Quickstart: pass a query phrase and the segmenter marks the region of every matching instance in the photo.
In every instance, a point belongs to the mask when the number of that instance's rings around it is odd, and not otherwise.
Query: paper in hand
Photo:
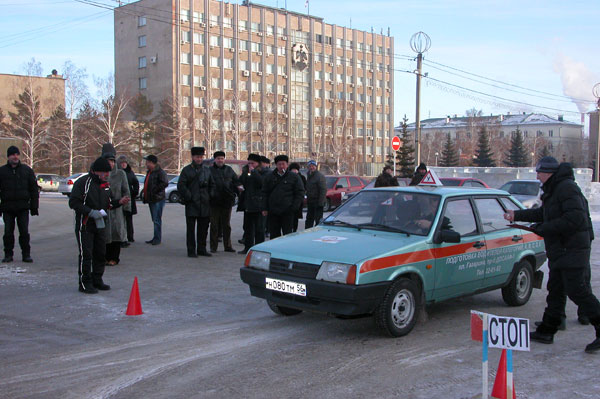
[[[107,216],[107,214],[105,210],[103,209],[102,209],[99,211],[102,216],[105,217]]]

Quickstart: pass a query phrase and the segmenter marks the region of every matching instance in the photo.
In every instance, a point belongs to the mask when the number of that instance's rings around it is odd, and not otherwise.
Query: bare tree
[[[182,169],[184,161],[185,140],[186,134],[182,126],[183,117],[181,113],[177,96],[173,96],[164,99],[160,102],[158,114],[154,119],[156,134],[156,145],[160,155],[166,155],[167,162],[163,163],[163,168],[178,171]]]
[[[95,83],[97,87],[100,100],[98,126],[102,134],[98,139],[100,143],[112,143],[115,148],[129,144],[130,140],[127,134],[121,134],[120,137],[116,137],[120,132],[123,133],[126,128],[123,123],[123,115],[126,109],[130,99],[126,94],[122,94],[116,95],[114,89],[114,74],[110,73],[106,78],[95,78]]]
[[[263,152],[267,157],[276,152],[277,150],[275,142],[275,131],[274,126],[277,122],[276,114],[268,110],[265,109],[265,105],[263,102],[263,107],[264,123],[261,127],[256,133],[260,140],[261,146]]]
[[[241,104],[243,100],[240,95],[233,92],[228,100],[230,105],[230,110],[224,114],[230,126],[230,138],[234,146],[235,155],[235,159],[240,159],[240,154],[242,143],[247,141],[248,137],[248,133],[247,130],[241,131],[241,120],[243,116],[242,115]]]

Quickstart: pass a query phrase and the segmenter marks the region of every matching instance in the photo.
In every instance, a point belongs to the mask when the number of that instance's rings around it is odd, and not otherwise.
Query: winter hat
[[[213,154],[213,158],[214,158],[221,157],[219,156],[225,157],[225,153],[222,151],[217,151]]]
[[[307,166],[308,166],[312,165],[317,166],[317,162],[314,160],[309,160],[307,164]]]
[[[114,146],[110,143],[104,143],[102,147],[102,157],[109,160],[115,160],[116,156],[116,152]]]
[[[550,156],[546,156],[539,160],[536,166],[536,172],[549,173],[554,173],[558,170],[559,166],[558,162],[554,157]]]
[[[275,163],[277,163],[281,161],[289,162],[289,159],[287,155],[283,155],[277,155],[275,158]]]
[[[422,162],[418,165],[417,170],[417,171],[423,169],[427,170],[426,164]]]
[[[12,155],[16,154],[20,155],[20,153],[19,149],[15,146],[10,146],[7,150],[7,157],[11,156]]]
[[[129,164],[129,162],[126,156],[124,155],[120,155],[117,159],[117,164],[119,164],[119,165],[124,162],[128,164]]]
[[[107,159],[103,157],[100,157],[95,160],[91,166],[92,171],[99,172],[109,172],[111,171],[111,167]]]
[[[204,156],[205,154],[205,148],[203,147],[192,147],[191,150],[191,155],[194,156]]]
[[[270,165],[271,163],[270,159],[265,156],[259,156],[261,157],[261,161],[259,162],[264,163],[266,163]]]
[[[292,170],[294,169],[300,171],[300,165],[298,163],[294,162],[289,165],[288,169]]]
[[[250,155],[249,153],[247,160],[250,161],[254,161],[260,163],[261,161],[261,157],[257,154],[251,153]]]
[[[151,154],[143,158],[144,159],[153,163],[156,164],[158,163],[158,159],[155,155]]]

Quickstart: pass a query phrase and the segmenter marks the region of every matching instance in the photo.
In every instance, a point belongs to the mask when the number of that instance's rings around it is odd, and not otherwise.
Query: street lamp
[[[439,152],[435,152],[435,165],[437,168],[438,164],[438,160]]]
[[[530,155],[531,153],[531,160],[532,158],[531,165],[533,168],[535,164],[535,152],[531,152]]]
[[[416,90],[416,109],[415,118],[416,122],[415,131],[415,141],[416,165],[420,164],[421,159],[420,154],[420,135],[421,131],[420,120],[420,90],[422,66],[423,53],[429,50],[431,46],[431,40],[428,35],[421,31],[413,35],[410,40],[410,45],[412,50],[417,53],[417,69],[415,72],[417,77]]]
[[[595,142],[596,147],[594,150],[595,155],[594,158],[594,166],[593,181],[597,182],[599,181],[600,163],[600,159],[599,155],[600,149],[600,137],[596,137],[596,144]],[[592,92],[595,98],[597,99],[596,114],[600,113],[600,83],[598,83],[593,86]],[[592,115],[590,114],[590,130],[592,125],[591,121]],[[597,114],[595,117],[597,121],[598,119]],[[596,131],[596,136],[598,136],[598,131]],[[600,130],[600,127],[597,127],[597,130]],[[591,129],[590,131],[590,139],[591,137]]]

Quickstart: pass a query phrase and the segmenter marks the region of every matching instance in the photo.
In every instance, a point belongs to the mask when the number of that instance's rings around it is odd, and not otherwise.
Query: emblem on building
[[[304,44],[300,43],[296,43],[292,45],[292,65],[296,68],[301,71],[305,69],[308,65],[308,60],[309,56],[308,47]]]

